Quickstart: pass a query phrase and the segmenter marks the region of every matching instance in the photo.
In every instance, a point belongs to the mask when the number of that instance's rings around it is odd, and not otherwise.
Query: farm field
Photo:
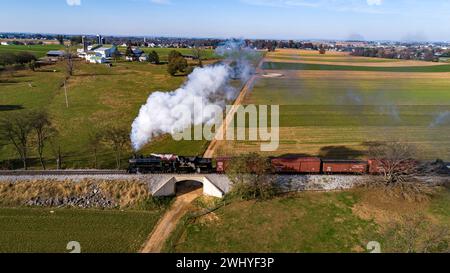
[[[51,50],[59,50],[64,48],[64,46],[58,45],[32,45],[28,46],[22,45],[10,45],[6,46],[0,45],[0,54],[4,52],[13,53],[25,52],[29,52],[33,54],[38,58],[40,58],[46,56],[47,52]]]
[[[67,86],[69,107],[66,107],[63,83],[65,76],[65,64],[61,63],[51,66],[46,66],[34,72],[27,70],[0,73],[0,118],[13,114],[18,115],[24,111],[36,109],[45,109],[49,111],[52,120],[60,135],[58,141],[63,153],[63,168],[87,168],[92,167],[93,155],[88,146],[89,135],[98,131],[102,128],[111,126],[127,128],[131,131],[131,125],[141,107],[151,93],[159,90],[164,91],[170,91],[176,89],[185,81],[185,77],[170,77],[166,70],[166,65],[158,65],[122,62],[116,63],[111,67],[75,62],[75,74],[68,82]],[[201,154],[206,147],[205,142],[175,142],[171,138],[163,137],[144,149],[142,153],[157,152],[175,152],[179,154],[194,155]],[[113,150],[105,145],[99,151],[99,168],[115,168]],[[15,150],[10,146],[0,146],[0,161],[20,167]],[[55,163],[50,145],[46,145],[45,156],[49,167],[54,167]],[[124,163],[131,154],[129,150],[123,157]],[[35,157],[34,150],[30,156]],[[32,160],[35,166],[39,165]]]
[[[66,249],[67,244],[72,241],[80,242],[82,253],[135,253],[139,250],[161,215],[157,212],[135,211],[106,211],[67,209],[55,209],[53,215],[50,209],[42,209],[20,208],[16,209],[0,208],[0,227],[2,231],[0,235],[0,253],[69,253]]]
[[[324,64],[310,63],[276,62],[267,62],[263,64],[263,69],[268,70],[313,70],[328,71],[326,70],[335,71],[359,71],[382,72],[422,72],[426,73],[443,72],[450,72],[450,65],[444,64],[437,65],[417,66],[392,67],[386,66],[373,66],[351,65],[334,65]]]
[[[363,158],[368,147],[378,141],[400,140],[414,144],[418,149],[423,159],[433,160],[437,158],[450,160],[450,73],[433,71],[448,69],[446,65],[427,64],[422,67],[401,66],[403,61],[383,62],[383,66],[392,65],[392,67],[337,66],[341,68],[351,67],[351,70],[330,69],[331,65],[311,64],[304,64],[303,51],[281,51],[268,54],[268,59],[281,56],[291,59],[292,63],[283,63],[275,70],[265,69],[264,73],[279,73],[282,77],[268,78],[260,77],[243,104],[270,105],[280,105],[280,148],[275,152],[267,155],[298,154],[339,158]],[[227,155],[259,150],[259,143],[244,141],[222,143],[218,150],[218,155]],[[366,65],[360,61],[366,59],[335,53],[320,56],[307,52],[310,56],[305,58],[324,58],[345,59],[345,62],[354,61],[361,65]],[[305,70],[288,70],[291,64]],[[381,69],[385,71],[370,71],[370,69]],[[422,62],[413,62],[417,65]]]
[[[380,241],[382,252],[403,252],[387,234],[394,224],[405,216],[422,215],[424,220],[421,224],[435,227],[439,225],[444,227],[450,225],[450,193],[445,189],[428,201],[416,202],[387,196],[382,192],[375,192],[364,190],[355,190],[346,192],[332,193],[301,193],[261,202],[249,201],[235,202],[218,210],[214,214],[199,219],[194,223],[187,226],[181,239],[172,247],[168,246],[167,251],[183,253],[217,253],[254,253],[334,253],[367,252],[366,247],[369,241]],[[418,233],[422,237],[430,231],[426,228]]]
[[[169,53],[174,50],[178,51],[182,54],[187,55],[192,55],[193,53],[192,49],[186,48],[140,48],[146,53],[150,53],[151,51],[155,51],[157,52],[159,56],[161,61],[167,61]],[[215,54],[214,50],[210,49],[206,49],[208,50],[204,50],[203,54],[204,54],[203,58],[209,60],[218,58]],[[124,47],[119,47],[119,51],[120,50],[125,53],[126,48]]]

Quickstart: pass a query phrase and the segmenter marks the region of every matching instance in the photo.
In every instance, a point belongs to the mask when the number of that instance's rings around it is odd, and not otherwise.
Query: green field
[[[392,62],[396,62],[399,60],[393,59],[370,58],[362,57],[340,56],[325,56],[321,57],[311,56],[304,56],[301,54],[297,56],[275,56],[274,58],[278,60],[288,60],[297,59],[302,61],[315,62],[341,62],[364,63],[379,63]]]
[[[334,193],[301,193],[264,202],[235,202],[216,211],[213,216],[198,220],[193,224],[188,225],[183,236],[177,243],[174,248],[166,251],[204,253],[233,253],[237,252],[252,253],[318,253],[366,252],[366,245],[371,241],[379,241],[384,252],[397,250],[392,249],[384,234],[384,229],[402,216],[421,213],[429,218],[433,225],[450,225],[450,196],[448,190],[439,194],[429,202],[418,203],[392,198],[386,198],[383,193],[357,191]],[[416,236],[426,236],[426,232],[422,231]]]
[[[338,65],[313,64],[297,63],[272,62],[265,62],[263,65],[263,69],[270,70],[311,70],[318,71],[316,70],[325,71],[357,71],[380,72],[420,72],[427,73],[446,72],[450,72],[450,65],[421,66],[415,66],[393,67],[358,66]]]
[[[66,246],[71,241],[80,242],[82,253],[137,253],[158,220],[160,215],[158,212],[132,211],[107,211],[64,209],[55,209],[53,215],[50,209],[34,209],[23,208],[19,209],[0,209],[0,253],[68,253]]]
[[[298,154],[336,158],[367,158],[365,153],[372,143],[383,141],[401,141],[410,143],[418,148],[418,158],[429,160],[440,158],[450,161],[450,74],[433,73],[450,69],[450,66],[396,67],[339,66],[315,64],[265,62],[265,73],[270,73],[272,68],[284,76],[280,78],[258,78],[253,89],[246,97],[244,104],[266,105],[280,105],[280,145],[277,151],[264,153],[270,155]],[[260,143],[248,141],[236,141],[223,144],[219,151],[219,155],[230,155],[248,152],[260,152]],[[325,60],[329,58],[342,59],[352,63],[360,58],[346,55],[311,57]],[[282,57],[296,60],[295,50],[290,52],[270,53],[272,58]],[[356,73],[349,73],[349,69],[354,71],[361,70]]]
[[[40,58],[46,56],[47,52],[51,50],[57,50],[64,49],[64,46],[58,45],[32,45],[28,46],[22,45],[12,45],[4,46],[0,45],[0,53],[1,53],[5,52],[10,53],[29,52],[33,54],[38,58]]]
[[[166,70],[166,65],[154,65],[146,63],[135,63],[123,62],[115,63],[112,68],[102,65],[94,65],[77,62],[75,66],[75,74],[68,82],[68,94],[69,108],[66,107],[64,89],[61,87],[65,76],[65,63],[60,63],[54,66],[46,66],[36,72],[22,70],[11,73],[5,72],[0,74],[0,118],[10,114],[19,114],[23,111],[37,109],[48,109],[54,124],[60,132],[59,140],[64,157],[63,163],[65,168],[84,168],[92,166],[93,156],[87,147],[88,135],[102,127],[118,126],[130,129],[132,122],[136,117],[140,108],[144,104],[151,93],[158,90],[165,91],[175,90],[185,81],[185,77],[170,77]],[[205,142],[175,142],[170,138],[165,137],[160,140],[153,142],[151,146],[143,150],[143,152],[174,152],[191,155],[201,154],[205,146]],[[114,168],[114,160],[111,148],[105,145],[100,149],[100,168]],[[11,146],[0,146],[0,160],[17,160],[17,154]],[[52,154],[50,147],[46,147],[45,156],[49,161]],[[124,160],[132,154],[130,150],[124,156]],[[52,167],[54,159],[47,163]],[[31,150],[31,156],[36,157],[35,153]]]
[[[174,50],[179,51],[181,54],[186,55],[192,55],[193,53],[192,49],[186,48],[141,48],[145,53],[149,53],[153,51],[157,52],[159,56],[161,61],[167,61],[169,53]],[[215,54],[214,50],[210,49],[208,49],[203,51],[203,58],[208,60],[218,58]],[[119,49],[123,52],[125,52],[126,48],[124,47],[119,47]]]

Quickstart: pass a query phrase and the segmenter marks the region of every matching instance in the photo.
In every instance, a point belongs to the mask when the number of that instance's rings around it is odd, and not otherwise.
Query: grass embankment
[[[379,241],[382,246],[382,251],[396,251],[386,234],[392,223],[398,221],[402,216],[414,214],[423,214],[427,220],[434,225],[450,225],[450,192],[444,190],[430,200],[421,203],[411,202],[387,196],[382,192],[376,192],[363,190],[332,193],[301,193],[289,196],[281,197],[268,201],[260,202],[250,201],[234,202],[195,222],[188,225],[181,239],[175,244],[175,248],[167,251],[186,252],[366,252],[366,247],[369,241]],[[427,230],[422,230],[418,236],[427,236]]]

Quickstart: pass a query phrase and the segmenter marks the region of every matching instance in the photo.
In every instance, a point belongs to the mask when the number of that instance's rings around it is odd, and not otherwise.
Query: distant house
[[[140,61],[140,57],[144,54],[144,51],[139,48],[132,48],[133,56],[126,56],[126,60],[129,61]]]
[[[147,54],[143,54],[139,57],[139,61],[142,62],[147,62],[149,58]]]
[[[94,53],[90,53],[86,54],[86,61],[90,63],[97,64],[103,64],[108,62],[108,61],[105,57],[98,55],[100,54]]]

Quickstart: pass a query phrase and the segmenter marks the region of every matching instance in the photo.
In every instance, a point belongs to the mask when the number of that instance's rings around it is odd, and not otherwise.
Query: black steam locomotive
[[[208,159],[199,157],[187,157],[172,155],[160,155],[154,154],[148,157],[140,156],[136,156],[130,159],[128,173],[133,174],[178,173],[182,174],[203,173],[210,173],[214,172],[212,159]]]

